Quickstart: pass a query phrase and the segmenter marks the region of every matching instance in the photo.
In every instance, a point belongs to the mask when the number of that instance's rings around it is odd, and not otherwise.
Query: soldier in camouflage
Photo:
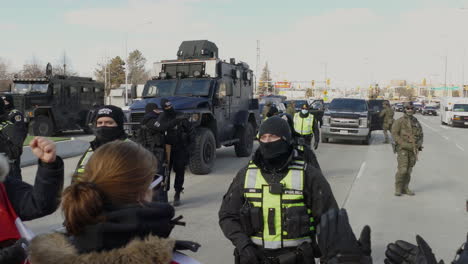
[[[402,194],[413,195],[415,193],[408,188],[411,177],[412,168],[413,168],[418,158],[418,152],[422,151],[423,137],[423,130],[418,120],[414,116],[414,107],[412,103],[405,103],[404,108],[404,116],[395,121],[392,127],[392,133],[396,146],[398,169],[395,178],[395,196],[401,196]]]
[[[394,112],[391,108],[388,102],[389,101],[384,101],[383,104],[383,109],[380,113],[380,118],[382,119],[383,123],[383,131],[385,139],[384,143],[389,143],[388,132],[389,131],[391,131],[391,128],[394,121]]]

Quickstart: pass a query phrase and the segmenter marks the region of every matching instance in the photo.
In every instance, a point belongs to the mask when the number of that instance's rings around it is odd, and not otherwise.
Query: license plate
[[[340,134],[344,134],[347,135],[348,133],[348,131],[346,130],[340,130]],[[468,122],[467,121],[467,123],[468,123]]]

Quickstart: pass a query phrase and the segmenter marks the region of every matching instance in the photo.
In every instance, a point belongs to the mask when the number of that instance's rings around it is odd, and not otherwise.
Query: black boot
[[[173,205],[175,206],[179,206],[180,204],[180,193],[182,192],[178,191],[177,191],[174,196],[174,200]]]

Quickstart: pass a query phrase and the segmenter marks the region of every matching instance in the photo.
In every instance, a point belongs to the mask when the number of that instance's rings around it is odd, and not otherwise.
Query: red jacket
[[[15,222],[18,217],[9,200],[7,194],[4,184],[0,182],[0,227],[1,225],[0,232],[0,242],[8,240],[17,240],[21,237],[19,232],[16,226]]]

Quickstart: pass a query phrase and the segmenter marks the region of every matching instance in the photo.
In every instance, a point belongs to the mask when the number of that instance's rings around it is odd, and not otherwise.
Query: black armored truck
[[[218,59],[218,47],[212,42],[205,40],[198,41],[185,41],[180,45],[176,60],[164,60],[154,64],[154,71],[158,75],[146,83],[143,92],[143,99],[130,106],[130,111],[127,115],[129,133],[135,134],[144,115],[144,109],[147,103],[155,103],[159,105],[162,98],[166,98],[170,100],[175,110],[182,112],[187,116],[194,130],[190,152],[189,166],[193,174],[207,174],[211,172],[216,156],[216,149],[225,146],[234,146],[235,152],[238,157],[251,156],[254,138],[260,122],[258,99],[253,98],[253,72],[245,62],[237,62],[233,58],[228,62]]]
[[[51,66],[48,64],[46,72],[46,76],[39,78],[14,78],[11,91],[14,102],[16,108],[24,113],[27,124],[28,123],[30,132],[37,136],[51,136],[63,131],[83,129],[86,133],[90,133],[89,120],[91,116],[92,109],[97,106],[104,104],[104,85],[89,78],[83,77],[76,77],[61,75],[53,75]]]

